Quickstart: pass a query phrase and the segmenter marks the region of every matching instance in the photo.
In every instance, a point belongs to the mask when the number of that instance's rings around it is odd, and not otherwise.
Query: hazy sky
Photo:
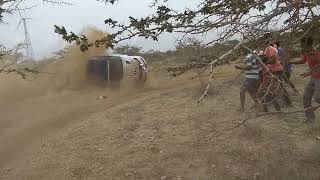
[[[67,30],[72,31],[76,33],[85,27],[89,25],[95,26],[102,30],[107,30],[107,26],[104,24],[104,20],[111,17],[120,22],[126,22],[129,16],[138,17],[142,17],[153,13],[154,9],[148,8],[152,1],[150,0],[121,0],[114,5],[109,5],[93,0],[69,0],[74,4],[70,6],[58,6],[45,3],[46,4],[41,3],[41,0],[29,0],[27,5],[32,5],[39,4],[38,6],[29,11],[23,12],[23,16],[33,18],[28,21],[28,29],[34,52],[36,57],[43,57],[49,55],[52,51],[63,48],[63,44],[61,39],[54,31],[53,25],[61,25],[65,26]],[[11,47],[24,40],[24,35],[22,26],[16,30],[16,28],[20,20],[19,14],[14,14],[12,15],[6,15],[4,20],[8,23],[6,24],[0,24],[0,42],[10,47]],[[177,35],[166,35],[161,38],[159,42],[154,42],[150,40],[145,40],[138,38],[127,42],[127,43],[141,45],[145,49],[143,50],[156,49],[163,50],[172,49],[177,38]],[[174,7],[176,9],[183,9],[186,7],[193,7],[197,2],[197,0],[177,0],[173,1],[170,1],[170,7]]]

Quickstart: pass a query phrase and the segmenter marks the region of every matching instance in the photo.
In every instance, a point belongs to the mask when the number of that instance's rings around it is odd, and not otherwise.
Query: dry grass
[[[297,121],[284,120],[280,115],[252,120],[243,126],[220,136],[204,141],[202,135],[209,136],[215,133],[214,129],[209,131],[212,125],[226,120],[241,119],[242,114],[237,111],[239,107],[239,83],[238,72],[234,71],[233,66],[225,66],[215,71],[216,78],[212,87],[213,93],[197,106],[196,101],[201,93],[198,82],[190,80],[194,73],[188,73],[170,81],[162,68],[169,64],[163,63],[151,65],[159,72],[152,72],[149,87],[141,91],[136,91],[131,94],[116,94],[101,101],[95,101],[96,96],[107,92],[101,91],[80,92],[62,97],[58,94],[55,96],[65,99],[55,103],[53,108],[72,112],[66,120],[64,114],[59,118],[65,121],[77,116],[75,123],[71,123],[43,142],[41,146],[35,146],[32,155],[26,156],[8,172],[0,171],[0,179],[61,179],[142,179],[150,180],[157,179],[174,180],[217,179],[240,180],[287,180],[304,179],[316,180],[320,175],[319,169],[320,149],[319,142],[315,142],[314,136],[319,134],[318,129],[305,134],[306,128]],[[52,103],[53,99],[42,98],[37,100],[40,108]],[[296,81],[300,90],[303,85],[302,80]],[[201,141],[197,147],[193,146],[195,141]],[[58,103],[63,103],[65,108],[60,108]],[[16,114],[21,113],[21,109],[15,109]],[[33,116],[26,114],[24,118],[28,119]],[[92,112],[87,109],[99,109]],[[296,104],[301,103],[297,97]],[[71,106],[82,107],[77,109]],[[247,106],[251,105],[249,100]]]
[[[251,140],[257,142],[262,140],[266,134],[267,133],[265,129],[258,123],[260,122],[250,122],[246,124],[245,123],[243,133],[239,134],[242,136],[246,139]]]

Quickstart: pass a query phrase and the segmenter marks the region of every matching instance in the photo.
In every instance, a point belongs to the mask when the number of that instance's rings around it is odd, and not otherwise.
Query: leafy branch
[[[319,1],[263,0],[258,1],[250,0],[232,0],[228,1],[204,0],[194,9],[186,9],[183,11],[177,11],[163,4],[157,2],[154,6],[156,6],[156,12],[152,15],[140,18],[129,17],[129,24],[124,24],[120,23],[116,20],[110,18],[105,20],[105,24],[111,27],[113,31],[109,36],[91,43],[86,43],[86,38],[82,35],[76,35],[72,32],[68,33],[63,26],[55,26],[56,32],[62,36],[64,40],[71,42],[75,42],[80,45],[81,50],[87,50],[85,46],[90,47],[97,44],[100,45],[104,44],[107,47],[113,47],[114,44],[136,37],[140,37],[157,41],[160,35],[167,33],[181,33],[185,35],[194,35],[207,33],[211,33],[217,31],[217,37],[210,40],[208,44],[218,42],[222,42],[238,35],[244,36],[248,39],[255,37],[269,31],[275,27],[279,30],[290,31],[307,22],[318,20],[319,14],[318,10],[320,3]]]

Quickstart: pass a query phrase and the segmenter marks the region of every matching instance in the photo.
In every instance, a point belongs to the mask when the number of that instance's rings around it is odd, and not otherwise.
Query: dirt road
[[[23,160],[38,149],[50,137],[60,133],[68,129],[69,125],[76,124],[88,119],[93,114],[105,111],[109,109],[136,101],[139,98],[150,97],[167,89],[177,88],[169,84],[162,85],[158,82],[151,86],[147,84],[145,88],[141,89],[123,90],[112,90],[97,88],[89,88],[85,90],[55,92],[48,94],[35,94],[14,88],[10,86],[8,88],[14,89],[14,92],[6,91],[0,93],[1,97],[6,102],[2,101],[0,112],[1,116],[0,121],[0,169],[6,169],[18,164]],[[26,86],[26,91],[30,91],[30,87]],[[96,99],[100,96],[104,96],[104,99]],[[23,98],[24,93],[27,97]],[[16,94],[17,98],[13,98]]]
[[[1,117],[0,124],[0,142],[1,146],[0,151],[0,168],[2,168],[14,161],[24,156],[26,152],[32,152],[34,147],[39,147],[44,140],[51,134],[59,133],[70,124],[80,122],[88,117],[92,113],[98,112],[104,109],[107,109],[124,101],[124,99],[118,98],[116,102],[110,100],[112,99],[98,101],[95,99],[99,94],[74,93],[70,92],[50,97],[45,96],[38,98],[25,100],[21,102],[10,104],[0,110]]]

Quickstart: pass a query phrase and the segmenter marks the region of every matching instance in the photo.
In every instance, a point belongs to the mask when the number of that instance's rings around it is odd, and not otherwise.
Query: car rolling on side
[[[139,56],[117,55],[97,55],[99,56],[94,56],[88,59],[87,65],[87,69],[88,79],[98,85],[118,85],[121,83],[132,83],[136,85],[140,85],[145,83],[147,79],[147,63],[143,58]]]

